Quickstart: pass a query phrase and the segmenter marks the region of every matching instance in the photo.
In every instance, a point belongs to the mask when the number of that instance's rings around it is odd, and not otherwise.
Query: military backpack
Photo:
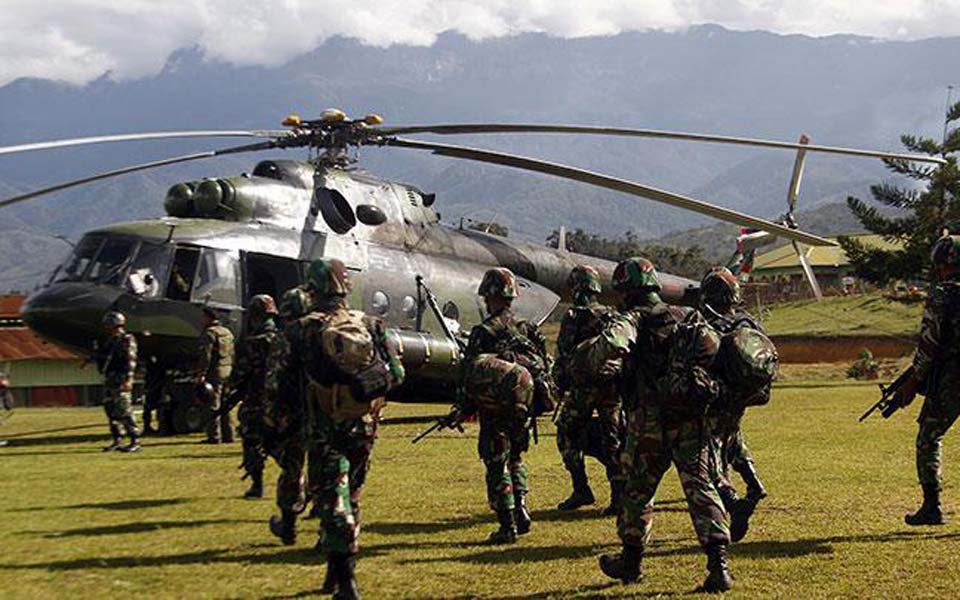
[[[712,324],[722,335],[719,352],[715,364],[717,374],[741,401],[742,406],[765,405],[769,400],[769,394],[763,393],[776,377],[779,365],[779,357],[776,347],[770,339],[748,315],[741,315],[734,319],[722,318],[717,320]]]

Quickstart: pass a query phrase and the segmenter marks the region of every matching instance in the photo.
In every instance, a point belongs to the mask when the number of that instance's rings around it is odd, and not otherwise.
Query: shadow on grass
[[[212,519],[208,520],[136,522],[106,526],[77,528],[63,531],[27,531],[19,532],[18,535],[39,535],[48,539],[57,539],[69,537],[80,537],[104,535],[116,535],[154,532],[159,530],[180,529],[186,529],[211,525],[245,523],[261,523],[261,520],[247,519]]]
[[[35,506],[24,508],[11,509],[7,512],[33,512],[39,510],[62,510],[85,509],[120,510],[137,510],[181,504],[192,500],[188,498],[167,498],[165,499],[140,499],[95,503],[84,503],[71,505],[39,507]]]
[[[475,544],[490,549],[464,556],[455,557],[419,558],[399,561],[403,564],[417,564],[437,562],[447,562],[453,560],[460,562],[484,564],[513,564],[521,562],[544,562],[558,560],[583,558],[597,554],[604,546],[596,544],[580,545],[560,545],[532,547],[521,544],[513,546],[492,546],[481,544]],[[458,547],[463,547],[463,544],[454,544]]]
[[[110,439],[109,432],[105,431],[102,433],[98,433],[67,435],[62,436],[21,438],[15,439],[10,435],[10,447],[30,447],[35,446],[58,445],[77,444],[99,442],[109,443]]]
[[[493,513],[480,514],[458,518],[445,518],[441,520],[430,522],[376,522],[363,525],[363,531],[386,535],[408,535],[440,533],[451,530],[469,528],[481,524],[488,523],[495,524],[495,518]]]
[[[68,431],[72,431],[97,428],[104,429],[105,425],[101,423],[67,427],[28,431],[15,433],[4,436],[8,439],[12,439],[25,438],[47,433],[58,433]]]

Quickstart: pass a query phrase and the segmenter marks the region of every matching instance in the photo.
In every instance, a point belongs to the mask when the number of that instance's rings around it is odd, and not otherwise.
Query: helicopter
[[[650,186],[557,163],[464,146],[427,142],[400,136],[418,134],[542,133],[676,139],[861,156],[891,160],[941,162],[932,157],[744,138],[654,130],[568,125],[478,123],[385,127],[377,114],[351,120],[341,109],[327,109],[315,120],[288,115],[281,130],[182,131],[109,135],[0,147],[0,155],[103,143],[181,138],[260,138],[254,142],[123,167],[0,200],[0,208],[68,188],[137,171],[223,155],[306,147],[307,160],[269,159],[260,161],[250,173],[176,183],[163,200],[166,216],[152,220],[116,223],[84,233],[67,261],[23,305],[22,318],[37,334],[89,356],[96,352],[104,312],[122,310],[138,340],[148,405],[157,406],[165,399],[168,431],[195,431],[204,421],[207,409],[195,400],[190,375],[196,361],[203,309],[214,309],[237,336],[243,334],[243,307],[254,294],[279,295],[302,282],[307,264],[317,257],[333,257],[343,261],[353,276],[350,304],[385,320],[409,374],[397,394],[400,399],[449,401],[460,355],[456,331],[466,332],[485,317],[475,289],[489,267],[507,267],[517,275],[520,294],[513,306],[519,317],[541,324],[568,293],[565,280],[576,264],[595,266],[605,284],[605,301],[611,301],[610,282],[615,262],[567,251],[562,240],[556,248],[516,241],[479,231],[441,224],[434,195],[408,184],[383,179],[356,167],[361,146],[409,149],[561,177],[690,210],[805,245],[834,245],[832,241],[799,229],[794,221],[774,222]],[[662,273],[663,297],[668,303],[696,304],[698,282]]]

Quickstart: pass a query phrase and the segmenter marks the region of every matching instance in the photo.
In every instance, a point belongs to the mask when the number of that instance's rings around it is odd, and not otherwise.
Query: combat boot
[[[619,554],[609,554],[601,555],[599,559],[599,565],[603,573],[614,579],[618,579],[624,583],[637,583],[643,578],[642,567],[643,548],[625,544]]]
[[[577,467],[570,470],[573,483],[573,492],[568,498],[558,504],[557,508],[562,511],[570,511],[595,503],[595,498],[588,482],[584,466],[582,463]]]
[[[336,600],[360,600],[360,596],[355,577],[356,554],[331,553],[331,563],[334,568],[336,581],[336,591],[332,597]]]
[[[517,540],[517,529],[513,510],[507,509],[503,509],[497,512],[498,521],[500,526],[499,529],[492,533],[488,539],[488,543],[496,545],[507,544],[514,544]]]
[[[747,487],[747,498],[754,500],[754,505],[767,496],[765,488],[759,478],[752,461],[746,461],[741,464],[733,466],[734,470],[741,476]]]
[[[126,453],[138,452],[141,450],[141,446],[137,437],[132,437],[130,443],[117,449],[118,451]]]
[[[623,485],[620,481],[610,481],[611,495],[609,505],[602,510],[601,515],[606,517],[613,516],[618,516],[621,504],[621,500]]]
[[[730,530],[731,542],[738,542],[742,540],[748,532],[749,526],[749,521],[756,508],[759,499],[749,496],[736,500],[729,512],[730,516]]]
[[[251,487],[244,493],[244,497],[252,499],[263,497],[263,476],[262,472],[255,472],[250,474],[251,480]]]
[[[936,483],[932,485],[926,484],[922,486],[924,498],[922,505],[916,512],[905,516],[905,523],[912,526],[929,525],[941,525],[947,523],[943,513],[940,501],[940,492],[939,487]]]
[[[735,488],[724,485],[722,486],[717,486],[717,490],[725,510],[732,515],[735,507],[740,500]]]
[[[296,514],[292,511],[283,509],[280,518],[275,515],[270,517],[269,524],[270,532],[281,540],[284,545],[293,545],[296,541]]]
[[[122,435],[118,426],[111,423],[110,427],[110,431],[112,438],[112,443],[101,450],[105,452],[118,450],[121,446],[122,440]]]
[[[514,510],[514,517],[516,525],[517,535],[523,535],[531,530],[532,519],[525,502],[526,493],[515,493],[515,500],[516,506]]]
[[[332,558],[328,555],[327,560],[327,568],[323,583],[319,591],[323,594],[335,594],[338,589],[337,571]]]
[[[708,575],[702,587],[702,591],[709,593],[718,593],[727,591],[732,588],[732,577],[730,573],[727,558],[727,545],[723,544],[715,544],[707,547],[706,552],[708,558],[707,563]]]

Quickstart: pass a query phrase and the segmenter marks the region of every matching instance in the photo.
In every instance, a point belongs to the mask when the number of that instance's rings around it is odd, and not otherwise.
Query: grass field
[[[315,521],[303,522],[297,546],[284,548],[267,533],[265,521],[273,509],[271,501],[241,500],[246,483],[239,480],[239,445],[211,447],[197,444],[199,435],[147,440],[140,454],[100,453],[106,434],[101,412],[94,409],[20,409],[0,431],[12,444],[0,450],[0,598],[97,597],[301,598],[311,596],[323,575],[313,552]],[[731,548],[736,597],[956,597],[960,582],[960,525],[911,529],[902,523],[903,514],[915,507],[919,494],[912,465],[915,407],[891,420],[857,424],[856,418],[875,395],[873,385],[799,383],[779,386],[770,405],[752,411],[746,422],[747,437],[769,490],[747,539]],[[411,447],[409,440],[423,425],[390,423],[383,428],[365,498],[365,525],[357,577],[367,598],[541,597],[615,595],[660,596],[688,594],[704,579],[704,559],[696,544],[674,472],[669,472],[659,493],[657,519],[643,584],[629,587],[609,582],[596,567],[597,554],[617,549],[613,520],[598,515],[608,496],[597,464],[590,464],[599,506],[567,515],[552,508],[568,493],[568,481],[558,459],[552,425],[544,424],[541,443],[529,453],[534,530],[513,547],[490,547],[479,544],[495,526],[485,505],[481,465],[475,454],[475,426],[464,436],[448,432]],[[947,508],[960,504],[956,483],[960,462],[954,439],[947,437]],[[443,407],[391,405],[388,417],[437,414]]]
[[[844,297],[840,296],[826,297],[820,302],[809,300],[787,302],[769,306],[764,312],[764,326],[771,335],[878,336],[899,336],[911,338],[917,333],[923,308],[922,301],[904,302],[890,299],[878,292],[868,294]],[[748,301],[747,309],[756,314],[756,307]]]

